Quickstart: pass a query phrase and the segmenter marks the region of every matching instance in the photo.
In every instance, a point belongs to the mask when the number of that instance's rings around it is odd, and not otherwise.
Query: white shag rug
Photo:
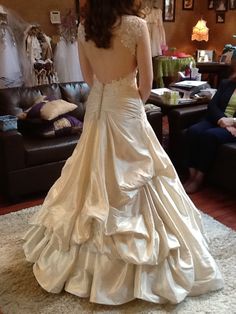
[[[22,242],[21,238],[28,228],[28,221],[33,214],[41,207],[39,206],[22,210],[18,212],[8,214],[0,217],[0,308],[3,314],[93,314],[129,314],[137,313],[148,314],[162,314],[166,313],[183,314],[236,314],[236,232],[230,229],[206,215],[202,213],[206,233],[210,241],[209,245],[212,254],[218,263],[223,274],[225,285],[224,289],[216,292],[212,292],[198,297],[188,297],[181,303],[177,305],[159,305],[139,300],[135,300],[124,305],[118,306],[108,306],[93,304],[86,299],[82,299],[65,292],[58,294],[51,294],[44,291],[38,284],[34,277],[32,270],[32,265],[25,260],[22,248]]]

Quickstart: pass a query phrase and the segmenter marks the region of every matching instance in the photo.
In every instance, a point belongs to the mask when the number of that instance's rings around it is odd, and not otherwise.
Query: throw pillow
[[[66,115],[51,121],[50,125],[45,125],[38,133],[40,136],[48,138],[53,137],[57,137],[64,136],[77,133],[82,133],[83,123],[76,118],[72,116],[68,115]]]
[[[40,112],[41,118],[47,120],[52,120],[64,114],[72,111],[77,108],[77,105],[73,104],[61,99],[57,100],[50,101],[46,103],[41,107]]]
[[[24,112],[24,113],[19,115],[19,119],[36,119],[52,120],[62,115],[70,112],[76,109],[77,105],[73,104],[61,99],[49,101],[45,96],[41,96],[43,97],[31,107]]]

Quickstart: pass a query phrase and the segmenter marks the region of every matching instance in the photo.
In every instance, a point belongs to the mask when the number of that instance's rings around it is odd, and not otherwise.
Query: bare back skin
[[[153,78],[152,69],[151,53],[149,36],[146,22],[142,19],[135,16],[123,16],[118,24],[114,29],[111,45],[110,49],[97,48],[94,42],[84,40],[84,30],[82,26],[80,26],[79,35],[79,51],[81,66],[85,81],[92,87],[94,75],[100,82],[105,84],[123,78],[138,69],[139,73],[139,89],[140,95],[143,101],[146,101],[150,93]]]

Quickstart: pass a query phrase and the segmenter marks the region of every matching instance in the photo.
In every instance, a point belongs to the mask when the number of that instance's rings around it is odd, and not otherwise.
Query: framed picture
[[[214,51],[212,50],[197,50],[197,62],[213,62],[214,60]]]
[[[194,0],[183,0],[183,10],[193,10],[194,6]]]
[[[216,23],[225,23],[225,12],[217,12],[216,15]]]
[[[208,0],[208,10],[213,10],[215,7],[215,0]]]
[[[215,10],[218,11],[227,11],[228,7],[228,0],[216,0],[215,5]]]
[[[222,54],[220,58],[220,63],[222,63],[231,64],[231,60],[233,56],[233,49],[232,51],[228,51]]]
[[[229,9],[232,10],[236,10],[236,0],[229,0]]]
[[[164,0],[163,5],[163,21],[168,22],[174,22],[175,20],[175,8],[176,0]]]

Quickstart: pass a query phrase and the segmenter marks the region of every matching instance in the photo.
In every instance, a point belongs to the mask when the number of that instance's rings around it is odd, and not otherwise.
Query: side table
[[[161,108],[162,114],[168,116],[169,112],[174,109],[178,108],[182,108],[207,104],[209,103],[209,99],[205,97],[204,98],[192,99],[186,100],[183,102],[177,103],[179,104],[171,105],[163,102],[163,101],[162,97],[152,92],[151,93],[147,102],[151,103]]]
[[[151,93],[147,101],[147,103],[151,103],[161,108],[161,111],[164,117],[163,118],[163,128],[162,132],[163,136],[162,145],[169,155],[170,149],[170,124],[169,122],[171,115],[172,110],[179,108],[192,108],[197,106],[198,107],[206,107],[209,102],[209,98],[200,98],[195,100],[189,99],[189,101],[185,101],[184,103],[180,103],[173,105],[168,104],[163,102],[163,101],[162,97],[152,92]]]

